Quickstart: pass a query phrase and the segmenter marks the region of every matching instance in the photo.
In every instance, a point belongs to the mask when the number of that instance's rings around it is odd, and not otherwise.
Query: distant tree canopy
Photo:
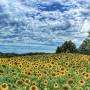
[[[78,49],[77,49],[75,45],[71,40],[69,41],[65,41],[63,45],[62,43],[62,46],[58,46],[56,50],[56,53],[67,52],[74,53],[78,53],[90,55],[90,30],[88,33],[88,37],[84,40]]]
[[[88,32],[88,37],[90,37],[90,31]],[[89,38],[90,39],[90,38]]]
[[[60,46],[57,47],[56,52],[57,53],[65,52],[76,53],[77,51],[77,49],[74,43],[70,40],[71,41],[65,41],[63,45],[62,43],[62,46],[58,47]]]
[[[83,41],[79,48],[79,53],[86,54],[90,55],[90,31],[87,33],[89,34],[87,38]]]
[[[33,52],[20,54],[14,53],[4,53],[0,52],[0,58],[8,58],[16,56],[25,56],[38,55],[48,54],[50,53],[38,52]]]

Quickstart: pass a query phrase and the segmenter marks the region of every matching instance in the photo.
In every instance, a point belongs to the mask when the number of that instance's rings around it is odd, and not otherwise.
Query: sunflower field
[[[40,55],[24,56],[8,58],[0,58],[0,90],[90,90],[90,55],[78,54],[66,53],[62,53],[60,54],[56,54]]]

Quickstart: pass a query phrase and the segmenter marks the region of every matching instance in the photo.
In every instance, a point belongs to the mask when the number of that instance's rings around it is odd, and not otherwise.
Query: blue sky
[[[57,46],[60,46],[65,41],[71,40],[76,44],[77,48],[88,35],[87,33],[90,29],[90,0],[0,0],[0,52],[13,52],[17,53],[36,52],[46,52],[51,53],[55,52]]]

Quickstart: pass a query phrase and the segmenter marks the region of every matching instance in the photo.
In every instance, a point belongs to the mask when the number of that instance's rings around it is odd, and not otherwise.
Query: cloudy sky
[[[50,53],[55,52],[57,46],[60,46],[65,41],[71,40],[76,44],[77,48],[88,35],[87,33],[90,29],[90,0],[0,0],[0,52],[13,52],[17,53],[36,52],[48,52]]]

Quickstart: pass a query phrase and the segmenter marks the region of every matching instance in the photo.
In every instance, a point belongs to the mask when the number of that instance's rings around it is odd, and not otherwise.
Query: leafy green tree
[[[65,52],[76,53],[77,51],[75,44],[70,40],[71,41],[66,41],[61,45],[63,46],[57,47],[56,53],[59,52],[57,53]]]
[[[88,32],[88,37],[90,37],[90,31]],[[90,38],[89,38],[90,39]]]
[[[60,47],[58,46],[57,45],[56,53],[59,53],[60,51]]]
[[[64,51],[65,53],[68,49],[70,53],[75,53],[77,51],[76,46],[71,40],[69,41],[64,42],[64,44],[62,45],[64,49]]]
[[[83,41],[79,48],[79,52],[83,54],[87,54],[90,55],[90,31],[87,33],[89,34],[87,38]]]

